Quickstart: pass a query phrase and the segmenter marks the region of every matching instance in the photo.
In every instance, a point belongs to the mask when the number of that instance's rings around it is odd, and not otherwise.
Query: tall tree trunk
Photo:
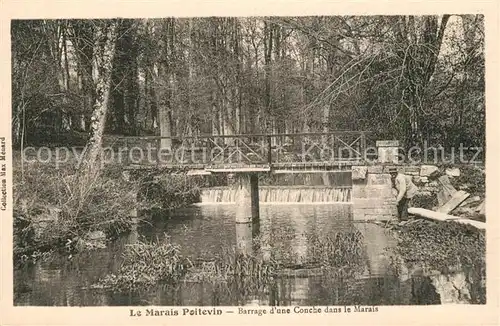
[[[76,21],[70,21],[68,32],[69,31],[69,36],[75,50],[75,54],[78,61],[79,72],[81,79],[81,90],[84,97],[83,106],[78,118],[82,132],[88,130],[88,116],[92,113],[95,95],[95,90],[94,83],[92,79],[93,72],[94,49],[95,45],[94,32],[94,24],[89,20],[74,20]]]
[[[158,80],[156,90],[156,101],[158,108],[158,120],[160,131],[160,136],[165,137],[172,137],[172,118],[170,106],[171,106],[169,92],[168,88],[172,83],[172,75],[167,73],[167,69],[161,62],[158,66]],[[171,150],[172,146],[172,138],[162,138],[160,144],[161,144],[161,148]]]
[[[270,120],[271,112],[271,107],[272,103],[271,94],[271,57],[273,49],[273,25],[266,22],[264,22],[264,59],[265,68],[264,66],[265,76],[265,83],[264,106],[264,114],[261,115],[265,121],[265,125],[264,132],[269,133],[271,130],[271,118]]]
[[[173,64],[174,58],[174,41],[173,34],[175,33],[173,17],[165,21],[159,22],[155,29],[159,33],[155,36],[158,41],[160,54],[156,59],[155,67],[157,71],[156,80],[154,81],[156,97],[158,120],[160,132],[160,136],[165,137],[172,137],[173,122],[172,115],[172,103],[174,80]],[[172,148],[172,138],[163,138],[160,143],[162,148],[168,149]]]
[[[118,22],[114,20],[108,23],[104,23],[96,29],[96,41],[94,45],[94,52],[93,73],[95,88],[95,100],[91,119],[90,132],[90,137],[86,145],[79,170],[83,175],[87,174],[92,175],[99,172],[99,165],[96,163],[101,152],[102,140],[105,128],[106,115],[108,110],[108,105],[111,83],[111,78],[117,35],[117,28]]]

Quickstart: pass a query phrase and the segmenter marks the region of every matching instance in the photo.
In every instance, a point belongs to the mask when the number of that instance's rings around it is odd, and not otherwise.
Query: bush
[[[87,232],[99,230],[104,231],[110,236],[129,229],[131,221],[128,217],[131,209],[140,208],[141,204],[136,202],[136,194],[138,190],[138,185],[126,182],[111,171],[105,171],[87,182],[78,182],[76,170],[72,165],[57,169],[49,165],[38,163],[32,163],[25,166],[24,173],[21,173],[21,169],[15,168],[13,184],[14,198],[14,254],[25,254],[38,249],[62,246],[70,240],[84,236]],[[40,220],[48,216],[57,220],[41,222]]]
[[[477,195],[484,196],[485,192],[485,174],[483,170],[475,166],[468,165],[460,166],[460,176],[452,178],[450,178],[450,181],[455,188],[459,189],[464,186],[467,187],[466,191],[473,195]]]
[[[437,197],[435,194],[427,193],[417,193],[411,200],[411,206],[413,207],[417,207],[432,210],[436,207],[438,206],[438,202]]]
[[[153,206],[159,206],[161,209],[170,210],[191,204],[199,201],[201,188],[204,184],[203,179],[195,176],[188,176],[184,173],[180,174],[174,174],[170,172],[165,172],[161,174],[156,173],[146,176],[142,185],[141,193],[145,201],[147,201]]]

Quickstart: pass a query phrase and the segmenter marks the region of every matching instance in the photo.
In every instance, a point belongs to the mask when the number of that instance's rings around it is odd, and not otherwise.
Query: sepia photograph
[[[357,312],[375,313],[385,306],[486,305],[486,185],[485,19],[482,13],[409,15],[209,16],[188,17],[160,15],[164,18],[10,19],[11,109],[11,150],[2,136],[0,158],[12,152],[13,306],[92,307],[113,306],[144,307],[140,312],[130,308],[130,316],[222,315],[229,312],[240,315],[327,313]],[[2,182],[2,207],[7,208],[6,186]]]

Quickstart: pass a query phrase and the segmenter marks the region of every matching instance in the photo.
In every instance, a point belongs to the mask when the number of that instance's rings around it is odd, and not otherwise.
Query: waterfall
[[[347,187],[319,187],[297,186],[261,186],[259,189],[259,201],[265,203],[324,203],[347,202],[351,202],[351,188]],[[234,203],[238,190],[230,187],[216,187],[212,188],[206,188],[201,191],[201,203]]]

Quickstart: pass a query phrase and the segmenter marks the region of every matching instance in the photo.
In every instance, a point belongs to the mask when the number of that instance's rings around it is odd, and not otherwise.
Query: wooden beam
[[[219,168],[221,169],[215,168],[208,168],[205,170],[211,172],[216,173],[231,173],[258,172],[268,172],[272,170],[268,167],[258,168],[260,167],[240,167],[238,168]]]
[[[486,223],[459,217],[442,213],[429,210],[422,208],[416,208],[412,207],[408,209],[409,214],[410,214],[423,218],[438,221],[452,221],[464,224],[468,224],[473,226],[479,229],[486,229]]]
[[[446,214],[449,213],[459,205],[466,199],[470,196],[470,194],[464,191],[460,190],[460,191],[455,192],[452,196],[450,200],[443,205],[437,209],[437,212],[444,213]]]
[[[339,172],[345,173],[352,172],[349,170],[307,170],[309,169],[293,170],[282,169],[280,170],[273,170],[272,172],[275,174],[291,174],[302,173],[300,174],[307,173],[341,173]]]

